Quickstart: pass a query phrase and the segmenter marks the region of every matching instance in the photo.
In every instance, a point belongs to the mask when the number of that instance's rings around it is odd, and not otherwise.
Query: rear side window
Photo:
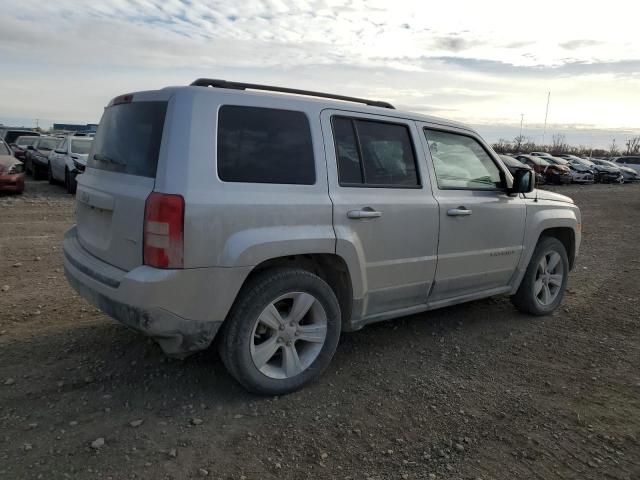
[[[309,122],[304,112],[265,108],[227,105],[220,108],[219,113],[217,157],[217,168],[219,179],[228,182],[234,182],[311,185],[315,183],[315,166]]]
[[[409,130],[406,125],[384,122],[342,117],[334,117],[332,121],[338,166],[339,183],[343,186],[362,186],[404,188],[419,187],[419,183],[414,150]]]
[[[167,106],[167,102],[137,102],[114,105],[106,109],[103,115],[94,140],[92,153],[88,159],[88,166],[92,168],[146,177],[155,177]]]

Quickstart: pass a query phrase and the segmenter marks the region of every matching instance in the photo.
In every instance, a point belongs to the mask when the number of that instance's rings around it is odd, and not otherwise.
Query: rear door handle
[[[382,216],[382,212],[376,211],[369,207],[364,208],[359,210],[352,210],[347,212],[347,217],[351,219],[361,219],[378,218]]]
[[[468,209],[465,206],[461,206],[457,208],[450,209],[447,211],[447,215],[452,216],[467,216],[472,214],[472,210]]]

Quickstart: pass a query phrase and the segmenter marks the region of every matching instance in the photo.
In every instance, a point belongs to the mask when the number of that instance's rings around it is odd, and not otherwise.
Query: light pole
[[[548,92],[548,95],[546,108],[544,125],[542,141],[542,145],[544,148],[546,131],[548,112],[550,99],[550,92]]]

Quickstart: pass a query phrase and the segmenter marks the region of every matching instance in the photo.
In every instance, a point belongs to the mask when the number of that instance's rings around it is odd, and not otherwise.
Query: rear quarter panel
[[[244,93],[214,91],[200,87],[178,89],[171,99],[165,124],[165,135],[162,154],[159,160],[155,191],[182,194],[185,199],[184,263],[186,268],[253,266],[272,258],[286,255],[335,252],[335,236],[332,223],[332,207],[328,192],[325,154],[319,122],[320,108],[293,100],[255,96]],[[219,179],[216,164],[218,109],[223,105],[242,105],[303,111],[309,120],[315,157],[316,181],[314,185],[291,185],[225,182]]]

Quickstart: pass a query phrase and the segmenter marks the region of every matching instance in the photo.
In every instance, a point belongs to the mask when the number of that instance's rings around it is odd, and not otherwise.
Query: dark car
[[[499,155],[505,165],[512,174],[513,176],[517,169],[526,169],[533,170],[532,167],[523,163],[519,160],[509,155]],[[536,185],[540,185],[545,183],[544,178],[541,174],[535,172],[536,180]]]
[[[571,183],[572,178],[570,170],[567,166],[555,164],[540,156],[528,155],[519,155],[515,158],[528,165],[537,173],[544,177],[546,183],[561,184],[566,184]]]
[[[35,180],[45,177],[48,170],[49,160],[49,156],[61,142],[61,138],[46,136],[41,136],[36,141],[33,146],[29,147],[27,151],[25,165],[27,173],[31,174]]]
[[[24,164],[13,156],[11,150],[6,143],[0,140],[0,192],[7,192],[22,193],[24,189]]]
[[[595,162],[594,159],[579,159],[581,163],[589,166],[593,169],[595,176],[595,181],[598,183],[624,183],[624,177],[619,168],[613,167],[605,164],[601,165]]]
[[[637,181],[637,172],[622,165],[618,165],[610,161],[599,159],[590,159],[595,165],[599,169],[608,168],[612,173],[614,172],[618,174],[618,175],[615,179],[611,180],[616,183],[623,183],[626,181]],[[606,171],[609,173],[609,170]]]
[[[26,153],[29,146],[33,146],[39,135],[37,136],[30,135],[25,137],[24,135],[17,138],[14,143],[9,145],[13,151],[14,156],[18,159],[24,162],[26,159]]]
[[[0,140],[4,141],[7,145],[12,146],[15,142],[18,137],[25,136],[40,136],[40,134],[36,132],[26,129],[22,129],[6,128],[7,127],[0,129]]]

